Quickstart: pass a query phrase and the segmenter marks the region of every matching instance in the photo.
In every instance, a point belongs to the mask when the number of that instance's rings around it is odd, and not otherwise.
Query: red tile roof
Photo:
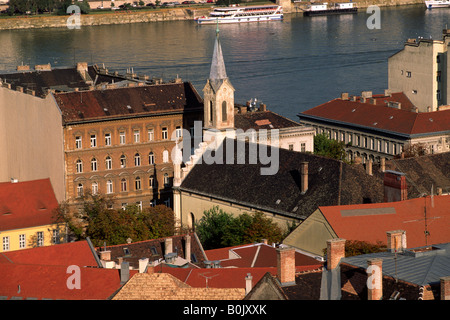
[[[39,299],[89,300],[106,299],[111,296],[114,292],[120,288],[120,275],[119,270],[114,269],[94,268],[88,268],[80,267],[80,289],[72,289],[68,288],[67,282],[72,283],[73,271],[68,270],[68,266],[21,265],[9,263],[0,263],[0,296],[6,296],[9,300],[13,297],[19,297],[23,299],[28,299],[32,298]],[[137,272],[130,270],[130,276]]]
[[[268,245],[258,243],[260,244],[253,244],[204,251],[209,260],[220,260],[221,266],[225,268],[230,267],[246,268],[251,267],[277,267],[277,257],[276,248]],[[296,271],[302,271],[316,269],[323,265],[322,263],[312,257],[296,252],[295,256],[296,262]],[[230,250],[236,258],[230,258]]]
[[[385,97],[382,98],[375,96],[377,102],[375,105],[368,102],[353,101],[349,100],[335,99],[310,109],[299,114],[300,120],[306,119],[310,116],[315,118],[335,121],[348,124],[362,126],[378,130],[382,130],[397,133],[410,135],[430,133],[446,131],[450,131],[450,110],[446,110],[431,112],[418,113],[404,110],[402,105],[402,109],[398,109],[394,107],[388,107],[384,101],[390,101]],[[403,100],[403,94],[394,94],[388,98],[392,101]]]
[[[13,183],[9,182],[0,183],[0,231],[10,230],[24,228],[47,225],[54,223],[53,212],[58,206],[58,204],[51,184],[50,179],[37,180]]]
[[[426,245],[424,233],[425,229],[425,205],[427,216],[427,227],[430,234],[428,237],[428,245],[433,244],[437,244],[450,242],[450,195],[443,195],[441,196],[427,197],[419,198],[396,202],[369,204],[337,206],[319,207],[319,209],[335,232],[338,237],[348,240],[356,240],[365,241],[373,243],[380,241],[386,244],[386,232],[396,230],[406,230],[407,247],[420,247]]]
[[[78,241],[74,242],[54,245],[6,252],[2,252],[3,258],[0,262],[11,262],[17,264],[42,265],[56,265],[63,266],[73,264],[80,266],[97,266],[96,260],[91,250],[87,241]]]

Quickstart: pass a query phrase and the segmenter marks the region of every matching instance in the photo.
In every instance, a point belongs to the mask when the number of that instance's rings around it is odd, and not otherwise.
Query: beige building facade
[[[418,38],[420,39],[409,39],[405,44],[403,49],[388,58],[388,88],[394,92],[404,92],[411,101],[418,109],[419,112],[423,112],[436,111],[442,106],[450,104],[449,77],[450,57],[448,53],[448,46],[450,42],[450,30],[444,30],[443,35],[443,40],[437,40]]]

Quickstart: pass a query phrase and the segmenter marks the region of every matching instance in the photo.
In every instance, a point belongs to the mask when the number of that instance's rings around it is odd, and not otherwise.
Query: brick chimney
[[[368,265],[367,272],[368,278],[367,282],[368,292],[368,300],[381,300],[383,295],[382,280],[382,259],[374,258],[367,261]]]
[[[100,251],[99,256],[100,256],[100,260],[109,261],[111,260],[111,251],[107,250],[103,251]]]
[[[336,268],[339,264],[340,260],[345,257],[345,245],[346,239],[337,238],[333,239],[327,240],[327,268],[328,270],[332,270]]]
[[[407,191],[406,174],[399,172],[388,170],[384,171],[384,202],[390,202],[407,200]]]
[[[171,238],[166,238],[165,241],[165,250],[164,255],[166,255],[173,252],[173,239]]]
[[[440,295],[441,295],[440,299],[443,300],[450,300],[450,276],[448,276],[440,278]]]
[[[191,259],[191,237],[188,233],[185,237],[185,259],[189,261],[190,263]]]
[[[406,231],[402,230],[397,230],[393,231],[390,231],[386,232],[387,236],[387,249],[391,252],[401,252],[405,249],[407,248],[406,243]]]
[[[245,293],[246,295],[252,290],[253,286],[252,279],[254,278],[251,276],[251,272],[250,274],[249,272],[245,278],[246,287],[245,288]]]
[[[308,189],[308,162],[301,162],[301,193],[304,194]]]
[[[276,249],[277,255],[277,277],[282,286],[286,286],[295,285],[295,249],[291,247],[281,247]]]

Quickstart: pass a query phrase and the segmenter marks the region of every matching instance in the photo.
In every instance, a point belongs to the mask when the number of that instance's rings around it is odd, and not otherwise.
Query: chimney
[[[431,107],[429,106],[427,106],[427,112],[431,112]]]
[[[277,255],[277,277],[281,285],[282,286],[286,286],[295,285],[295,249],[292,247],[280,247],[276,249]]]
[[[259,111],[266,111],[266,105],[262,103],[260,105]]]
[[[29,65],[19,65],[21,66],[17,66],[17,71],[29,71],[30,69]]]
[[[109,261],[111,260],[111,251],[107,250],[108,251],[104,250],[106,251],[100,251],[100,260]]]
[[[370,160],[366,162],[366,172],[368,175],[372,175],[372,160]]]
[[[87,62],[78,62],[76,67],[77,71],[88,71],[88,66]]]
[[[245,285],[246,285],[245,289],[245,293],[246,295],[251,291],[253,286],[252,282],[252,278],[253,278],[249,272],[245,278]]]
[[[140,259],[139,260],[139,273],[145,273],[146,271],[146,269],[148,265],[149,259],[147,258],[142,258]]]
[[[391,90],[387,89],[385,89],[384,92],[384,96],[387,97],[391,97]]]
[[[349,100],[349,93],[347,92],[343,92],[345,93],[341,93],[341,100]]]
[[[372,97],[372,98],[369,99],[369,103],[373,105],[376,105],[376,99]]]
[[[361,94],[362,97],[365,98],[371,98],[372,96],[372,91],[362,91]]]
[[[268,244],[268,240],[266,239],[262,239],[261,241],[262,243],[267,245]]]
[[[35,70],[38,71],[51,71],[51,66],[49,62],[48,64],[44,65],[35,65]]]
[[[367,282],[368,292],[368,300],[381,300],[383,292],[382,285],[382,259],[374,258],[367,261],[368,265],[367,272],[368,278]]]
[[[164,255],[166,255],[173,252],[173,239],[171,238],[166,238],[165,241],[165,251]]]
[[[333,239],[327,240],[327,268],[328,270],[332,270],[336,268],[339,264],[341,259],[345,257],[345,245],[346,239],[337,238]]]
[[[443,300],[450,300],[450,276],[448,276],[440,278],[440,295],[441,295],[440,299]]]
[[[304,194],[308,189],[308,162],[301,162],[301,193]]]
[[[129,271],[129,262],[122,262],[120,269],[120,284],[122,285],[126,283],[129,279],[130,272]]]
[[[407,200],[407,191],[406,176],[404,173],[388,170],[384,171],[384,202],[390,202]]]
[[[442,188],[441,187],[437,187],[436,189],[437,195],[442,195]]]
[[[406,231],[402,230],[393,230],[395,231],[390,231],[386,232],[387,236],[387,249],[391,252],[401,252],[405,249],[407,248],[406,241]]]
[[[191,260],[191,237],[188,233],[185,237],[185,259],[190,262]]]
[[[247,111],[247,106],[242,106],[238,109],[240,109],[240,113],[243,114],[245,114]]]
[[[385,171],[385,158],[381,158],[380,161],[380,171],[383,172]]]

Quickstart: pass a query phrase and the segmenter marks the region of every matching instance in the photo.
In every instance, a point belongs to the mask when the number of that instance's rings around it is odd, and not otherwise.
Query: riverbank
[[[207,15],[211,10],[211,8],[205,7],[200,8],[192,7],[185,7],[181,8],[170,8],[139,11],[127,11],[121,10],[110,12],[90,14],[80,16],[80,26],[92,26],[116,24],[168,21],[181,20],[192,20],[198,16]],[[43,16],[2,17],[0,20],[0,30],[24,29],[45,28],[56,28],[67,27],[68,16],[41,15]],[[355,2],[359,9],[364,9],[371,5],[377,5],[381,7],[396,6],[413,5],[424,4],[423,0],[359,0],[361,1]],[[304,3],[293,3],[291,10],[285,10],[286,14],[290,12],[295,13],[301,12],[305,5]]]

